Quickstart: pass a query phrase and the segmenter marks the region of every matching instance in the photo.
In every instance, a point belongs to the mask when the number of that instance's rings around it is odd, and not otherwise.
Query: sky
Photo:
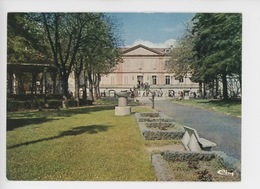
[[[174,45],[175,41],[180,37],[181,37],[185,28],[185,23],[191,20],[194,15],[193,13],[110,13],[109,15],[116,18],[116,19],[119,24],[121,30],[121,35],[124,41],[124,46],[131,47],[136,45],[141,44],[151,47],[158,48],[169,47],[170,45]]]

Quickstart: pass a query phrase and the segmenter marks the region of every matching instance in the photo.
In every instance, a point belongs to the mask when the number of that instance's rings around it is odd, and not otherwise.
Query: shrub
[[[7,102],[7,111],[15,111],[27,109],[38,109],[38,108],[43,106],[44,105],[44,101],[28,100],[24,101],[18,100],[8,99]]]
[[[43,94],[8,94],[7,97],[7,111],[16,111],[28,109],[39,109],[46,108],[55,109],[61,107],[62,107],[63,96],[59,94],[50,94],[46,96]],[[94,101],[80,99],[79,104],[81,106],[92,105]],[[69,99],[68,102],[68,106],[71,107],[76,107],[78,102],[74,99]],[[45,107],[45,97],[47,101],[47,106]]]
[[[64,97],[60,94],[48,94],[47,97],[47,101],[49,99],[54,100],[52,99],[57,99],[62,100],[63,98]]]
[[[9,99],[11,99],[19,101],[35,100],[38,99],[44,99],[45,95],[43,94],[8,94],[7,97]]]
[[[79,103],[80,106],[93,105],[93,101],[91,100],[81,99],[80,98]]]
[[[55,109],[59,107],[62,107],[62,100],[57,100],[53,99],[55,100],[51,99],[53,100],[49,100],[47,101],[48,107],[49,108],[55,108]]]

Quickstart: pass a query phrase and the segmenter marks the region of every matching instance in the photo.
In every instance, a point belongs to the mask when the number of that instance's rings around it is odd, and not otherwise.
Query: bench
[[[182,140],[181,140],[186,150],[191,151],[211,151],[211,148],[217,146],[217,144],[213,142],[203,138],[200,138],[196,130],[190,127],[186,126],[184,126],[185,132],[183,137]]]

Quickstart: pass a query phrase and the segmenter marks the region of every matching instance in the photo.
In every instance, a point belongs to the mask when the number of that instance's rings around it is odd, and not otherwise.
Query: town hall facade
[[[161,91],[164,96],[169,96],[172,91],[177,96],[183,91],[190,91],[190,93],[198,91],[199,87],[198,83],[195,83],[190,80],[191,75],[183,78],[177,79],[173,73],[169,73],[166,67],[167,62],[170,58],[170,53],[171,49],[167,48],[150,48],[141,44],[130,48],[124,48],[122,57],[123,61],[117,65],[113,72],[107,75],[102,76],[100,84],[100,90],[106,92],[113,90],[117,92],[125,90],[130,90],[138,88],[142,88],[149,84],[150,90],[157,91]]]

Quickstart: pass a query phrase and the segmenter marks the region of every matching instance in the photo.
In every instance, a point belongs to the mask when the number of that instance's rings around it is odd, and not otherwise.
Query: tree
[[[202,84],[204,81],[203,76],[202,76],[200,71],[198,71],[202,68],[196,64],[192,63],[196,62],[196,58],[194,55],[193,47],[194,45],[195,35],[192,35],[192,22],[188,22],[185,27],[187,27],[186,28],[182,37],[177,40],[177,42],[176,46],[172,49],[171,53],[171,57],[167,63],[167,70],[175,74],[175,78],[179,79],[185,77],[189,75],[191,80],[195,82],[199,83],[199,90],[202,95]]]
[[[8,34],[9,60],[14,60],[18,62],[24,60],[40,62],[41,60],[34,57],[38,57],[42,58],[42,62],[52,64],[57,68],[61,82],[63,96],[66,104],[68,97],[68,79],[72,71],[74,71],[76,88],[76,94],[77,100],[79,96],[78,92],[79,88],[79,78],[82,70],[88,68],[88,71],[92,77],[92,85],[95,89],[95,96],[98,97],[99,93],[99,85],[101,74],[106,74],[114,67],[119,57],[119,39],[115,32],[116,26],[113,21],[103,14],[99,13],[37,13],[19,14],[10,15],[9,23],[10,27]],[[55,84],[57,74],[52,74],[53,84]],[[32,55],[26,59],[27,54]],[[30,52],[28,53],[28,48],[30,48]],[[26,48],[23,47],[27,44]],[[22,81],[23,77],[19,80]],[[34,74],[33,78],[36,78]]]
[[[193,62],[193,53],[192,49],[193,41],[193,37],[190,32],[190,26],[189,23],[186,27],[186,31],[183,36],[179,39],[178,38],[177,43],[174,49],[172,49],[171,53],[171,57],[167,63],[167,68],[169,72],[171,72],[175,74],[175,78],[179,79],[185,77],[187,77],[192,72],[191,65],[190,67],[192,60]]]
[[[50,61],[50,50],[47,45],[43,39],[43,31],[39,30],[39,26],[31,19],[28,13],[8,13],[7,38],[7,59],[8,63],[13,63],[17,64],[26,63],[45,63]],[[10,93],[13,93],[12,88],[13,90],[12,82],[13,84],[13,74],[17,74],[16,75],[19,84],[18,93],[24,93],[24,83],[30,81],[32,84],[31,93],[33,93],[36,85],[36,78],[40,71],[32,70],[31,73],[27,72],[22,72],[17,68],[12,70],[8,70],[8,89],[10,89]]]
[[[89,84],[89,95],[92,100],[100,98],[100,93],[99,88],[101,76],[109,73],[115,68],[116,64],[121,61],[121,52],[119,48],[121,44],[121,38],[117,31],[116,21],[105,15],[102,15],[102,19],[96,23],[98,28],[94,30],[95,36],[93,41],[90,40],[83,48],[84,56],[84,67],[86,71]]]
[[[76,59],[73,69],[75,78],[75,96],[78,102],[79,100],[79,81],[83,70],[83,77],[87,76],[89,84],[89,90],[90,96],[92,100],[96,99],[100,97],[99,85],[102,74],[106,74],[110,72],[113,67],[114,67],[118,61],[120,55],[119,50],[119,46],[120,36],[118,36],[115,29],[117,28],[115,22],[104,14],[100,14],[100,19],[93,20],[87,32],[82,34],[86,37],[80,48],[78,53]],[[82,90],[85,91],[85,83]],[[82,93],[85,94],[85,92]]]
[[[209,82],[219,78],[222,80],[223,86],[223,96],[226,101],[228,99],[227,80],[227,76],[238,75],[241,79],[241,68],[242,32],[242,19],[241,14],[230,13],[226,14],[223,13],[217,14],[206,13],[208,14],[196,14],[193,19],[194,26],[193,27],[193,34],[195,38],[194,43],[193,50],[195,54],[196,60],[192,65],[192,66],[203,78],[205,82]]]
[[[17,63],[25,62],[30,63],[45,63],[50,60],[50,50],[47,45],[43,39],[43,31],[39,30],[39,26],[32,20],[30,18],[30,14],[26,13],[8,13],[7,38],[7,56],[8,62]]]
[[[92,27],[91,24],[96,20],[100,19],[100,14],[96,13],[42,13],[42,22],[44,26],[48,39],[52,51],[54,64],[57,68],[61,79],[62,89],[63,96],[65,100],[65,105],[68,97],[68,78],[76,61],[76,57],[82,44],[86,43],[88,36],[88,30]]]

